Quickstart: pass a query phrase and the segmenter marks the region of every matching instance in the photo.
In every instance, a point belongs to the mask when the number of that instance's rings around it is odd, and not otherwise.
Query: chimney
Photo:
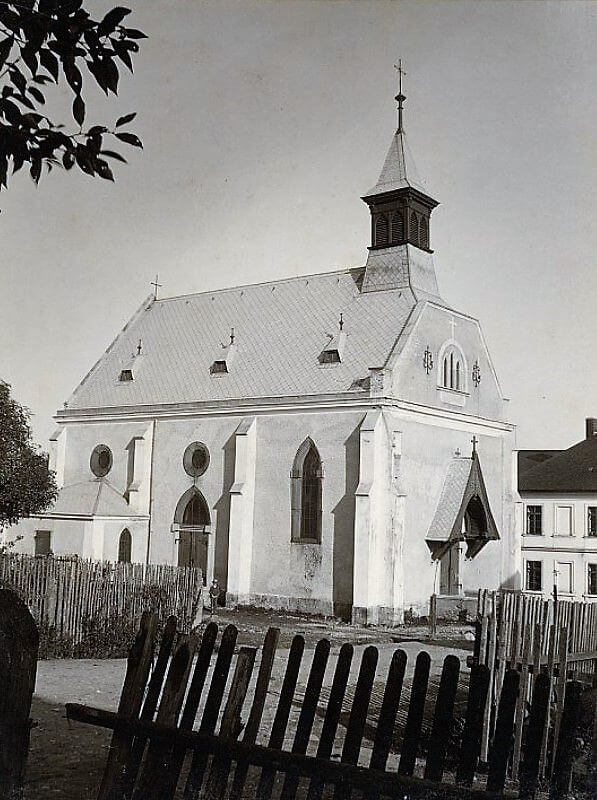
[[[586,418],[586,438],[589,439],[596,435],[597,435],[597,418]]]

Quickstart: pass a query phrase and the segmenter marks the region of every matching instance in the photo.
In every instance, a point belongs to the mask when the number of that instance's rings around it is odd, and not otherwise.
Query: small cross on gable
[[[149,283],[154,287],[154,299],[158,300],[158,287],[159,289],[162,285],[161,283],[160,285],[158,281],[160,277],[156,274],[155,280]]]

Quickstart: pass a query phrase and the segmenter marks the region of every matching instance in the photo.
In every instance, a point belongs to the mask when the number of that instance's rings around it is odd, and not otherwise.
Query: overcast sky
[[[129,164],[115,166],[115,185],[77,173],[54,172],[37,187],[21,172],[0,196],[1,287],[0,306],[0,376],[12,384],[15,397],[32,410],[35,437],[44,445],[54,426],[52,416],[151,290],[149,283],[158,271],[162,297],[365,264],[370,215],[360,196],[376,181],[395,127],[396,73],[392,66],[401,56],[406,70],[405,126],[418,169],[432,195],[441,202],[432,218],[431,235],[441,293],[455,308],[480,319],[522,447],[566,447],[584,436],[584,416],[597,416],[596,258],[597,2],[304,2],[199,2],[195,0],[131,0],[130,24],[148,33],[135,63],[135,75],[123,74],[119,99],[108,102],[90,86],[86,92],[89,124],[111,121],[131,110],[139,113],[131,128],[144,140],[144,151],[128,148]],[[116,4],[86,3],[99,10]]]

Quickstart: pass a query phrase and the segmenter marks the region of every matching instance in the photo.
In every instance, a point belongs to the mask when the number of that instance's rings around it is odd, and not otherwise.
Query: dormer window
[[[210,374],[215,375],[229,373],[231,362],[233,361],[236,351],[234,328],[231,328],[230,341],[228,345],[222,345],[222,348],[218,356],[212,363],[210,367]]]
[[[132,369],[128,368],[121,370],[119,377],[119,382],[124,382],[133,381],[133,374]]]
[[[346,341],[346,333],[341,329],[336,335],[331,338],[329,342],[320,354],[319,361],[322,364],[333,364],[342,362]]]
[[[215,374],[228,373],[228,369],[227,367],[226,360],[215,360],[212,364],[210,368],[210,373]]]

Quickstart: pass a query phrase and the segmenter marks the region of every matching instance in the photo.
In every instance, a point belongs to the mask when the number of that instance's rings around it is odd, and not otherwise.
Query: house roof
[[[60,489],[58,498],[52,507],[44,516],[58,517],[62,515],[92,517],[96,516],[109,517],[124,517],[133,516],[131,509],[120,492],[105,478],[95,478],[90,480],[64,486]]]
[[[518,453],[518,472],[519,476],[538,465],[544,462],[555,455],[561,452],[561,450],[520,450]]]
[[[426,540],[434,559],[440,558],[452,541],[467,540],[467,556],[472,557],[490,540],[500,539],[489,503],[478,455],[475,451],[470,459],[456,455],[449,464],[435,514],[426,536]],[[462,522],[470,502],[475,496],[481,504],[485,521],[484,529],[474,532],[463,533]]]
[[[533,467],[519,474],[518,487],[519,491],[544,492],[597,492],[597,436],[593,436],[579,442],[566,450],[556,451],[554,455]]]
[[[428,194],[420,178],[403,129],[397,130],[392,139],[386,158],[376,185],[366,193],[364,197],[370,197],[399,189],[411,187]]]
[[[359,268],[146,302],[119,335],[69,399],[68,410],[136,405],[326,394],[367,391],[370,367],[383,367],[417,302],[409,288],[361,293],[364,268]],[[318,357],[337,332],[341,312],[346,339],[341,363],[321,364]],[[210,373],[210,368],[230,343],[230,330],[234,328],[235,356],[227,373]],[[123,366],[129,365],[141,339],[143,369],[133,370],[134,380],[118,381]]]

